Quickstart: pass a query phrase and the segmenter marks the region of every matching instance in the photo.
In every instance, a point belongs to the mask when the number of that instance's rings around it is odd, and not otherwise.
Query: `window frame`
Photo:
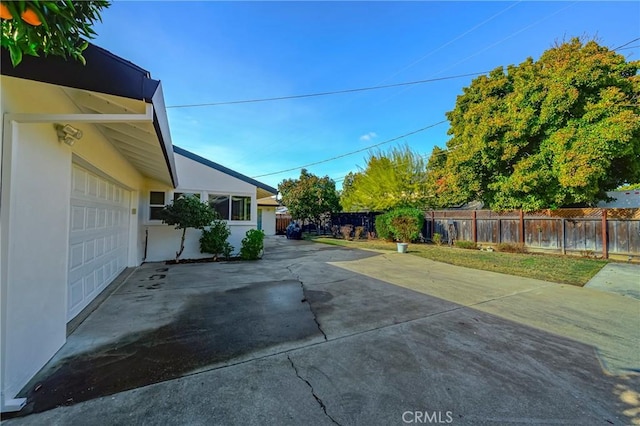
[[[147,200],[148,205],[146,219],[146,223],[162,223],[162,219],[156,219],[152,218],[152,209],[157,208],[164,208],[167,204],[167,195],[170,191],[162,190],[158,190],[150,189],[147,193]],[[152,193],[163,193],[164,199],[164,204],[158,204],[152,203]]]
[[[236,193],[223,191],[207,190],[192,190],[186,189],[174,190],[149,189],[146,193],[146,201],[147,205],[145,221],[147,224],[154,225],[162,224],[161,219],[152,219],[151,214],[152,208],[162,208],[175,200],[176,194],[180,194],[197,195],[201,201],[209,202],[209,196],[227,197],[227,218],[223,218],[228,224],[248,224],[257,218],[257,213],[254,208],[255,197],[246,193]],[[233,199],[247,199],[244,205],[246,210],[248,210],[248,218],[244,219],[233,219]],[[151,193],[163,193],[165,204],[151,204]]]
[[[250,223],[254,218],[255,214],[253,211],[254,198],[250,194],[242,193],[232,193],[220,191],[207,191],[205,200],[209,200],[209,196],[223,197],[227,197],[227,218],[222,219],[231,224],[246,224]],[[233,198],[241,198],[248,199],[246,206],[249,211],[248,219],[233,219]]]

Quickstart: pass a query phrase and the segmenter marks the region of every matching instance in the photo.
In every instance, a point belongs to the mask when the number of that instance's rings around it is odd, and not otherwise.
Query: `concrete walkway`
[[[8,420],[6,424],[99,424],[398,425],[415,423],[486,424],[640,424],[640,362],[637,349],[640,344],[640,301],[622,295],[450,266],[407,255],[374,253],[278,238],[270,239],[262,261],[179,265],[145,264],[74,332],[68,343],[23,393],[30,398],[25,417]]]
[[[609,263],[590,280],[584,287],[599,290],[630,297],[640,300],[640,264],[635,264]]]

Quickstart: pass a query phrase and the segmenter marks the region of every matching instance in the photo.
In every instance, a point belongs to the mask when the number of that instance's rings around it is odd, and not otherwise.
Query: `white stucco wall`
[[[266,236],[267,235],[276,235],[276,208],[269,206],[258,206],[258,208],[262,210],[262,228]]]
[[[147,220],[149,208],[149,191],[165,191],[167,203],[173,199],[173,192],[201,193],[201,200],[206,200],[209,193],[246,196],[251,197],[251,221],[228,221],[231,232],[228,242],[235,248],[234,253],[239,253],[241,242],[248,230],[257,228],[257,212],[256,187],[248,183],[181,155],[175,154],[176,167],[179,185],[175,190],[152,181],[147,182],[147,189],[142,200],[141,210],[144,214],[145,219],[141,221],[141,231],[145,236],[147,247],[147,254],[146,261],[161,261],[173,259],[180,246],[181,231],[160,222],[151,222]],[[212,255],[201,253],[199,247],[200,230],[194,229],[187,229],[184,252],[181,256],[182,259],[194,259],[210,257]]]
[[[53,123],[33,124],[5,124],[2,141],[2,195],[0,215],[1,243],[0,255],[1,325],[0,381],[3,401],[14,398],[17,393],[65,342],[66,336],[68,258],[69,244],[69,204],[71,189],[71,166],[75,158],[114,178],[137,194],[144,182],[143,178],[111,145],[92,124],[78,124],[85,136],[72,147],[59,143]],[[2,76],[2,114],[79,113],[76,108],[58,87],[41,83],[31,82]],[[138,264],[142,254],[133,249],[129,258],[129,265]],[[133,219],[132,247],[137,247],[137,220]]]

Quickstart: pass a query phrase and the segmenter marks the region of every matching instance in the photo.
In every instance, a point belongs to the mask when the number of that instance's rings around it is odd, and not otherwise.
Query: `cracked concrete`
[[[80,326],[57,356],[84,377],[125,379],[137,370],[116,367],[108,374],[83,375],[78,361],[88,353],[119,350],[147,334],[169,338],[167,348],[180,349],[178,359],[166,364],[174,374],[149,383],[92,396],[84,401],[9,420],[6,424],[61,425],[83,424],[376,425],[404,424],[404,413],[437,414],[454,424],[640,424],[640,377],[632,371],[638,364],[640,302],[628,297],[439,264],[411,256],[360,251],[271,237],[263,261],[169,266],[162,280],[148,281],[163,265],[145,264]],[[163,364],[162,351],[137,349],[126,352],[142,368]],[[42,375],[64,371],[54,361]],[[66,374],[61,374],[57,389],[64,394]],[[37,392],[51,392],[55,389],[42,386]],[[146,341],[153,349],[157,337]]]
[[[297,368],[289,355],[287,355],[287,359],[288,359],[295,373],[295,375],[309,387],[313,397],[318,403],[325,415],[335,424],[340,425],[335,419],[328,414],[326,406],[322,400],[315,392],[312,384],[301,376],[300,375]]]

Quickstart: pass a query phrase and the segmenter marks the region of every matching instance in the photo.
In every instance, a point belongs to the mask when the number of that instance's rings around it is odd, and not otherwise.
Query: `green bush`
[[[250,229],[246,234],[242,241],[242,246],[240,252],[240,257],[244,260],[255,260],[260,258],[262,254],[264,247],[264,232],[261,230]]]
[[[442,240],[442,235],[439,233],[434,233],[432,239],[433,243],[434,243],[439,246],[441,246],[443,241]]]
[[[375,217],[375,225],[376,231],[378,238],[389,241],[393,241],[393,234],[391,230],[388,222],[389,218],[389,213],[385,213],[379,215]]]
[[[390,230],[395,239],[407,243],[419,238],[424,222],[424,214],[420,209],[412,208],[398,208],[388,212],[386,215],[388,216],[387,221]]]
[[[203,253],[209,253],[217,260],[219,255],[222,255],[223,257],[228,259],[234,247],[226,241],[231,233],[230,229],[226,222],[216,217],[209,228],[202,231],[202,235],[200,239],[200,251]]]
[[[455,241],[455,243],[454,243],[457,248],[468,249],[477,249],[477,244],[472,241]]]

